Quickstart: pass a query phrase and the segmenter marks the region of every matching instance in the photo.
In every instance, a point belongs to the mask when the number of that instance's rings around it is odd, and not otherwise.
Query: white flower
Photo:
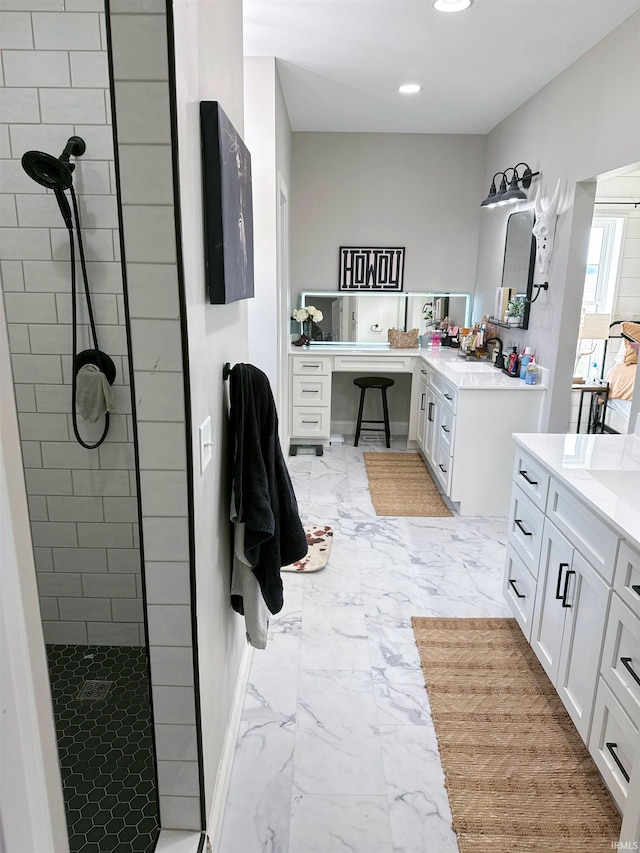
[[[292,318],[298,322],[302,322],[308,319],[309,316],[307,311],[304,307],[293,311]]]
[[[292,314],[293,319],[301,323],[310,319],[315,322],[319,322],[323,319],[323,315],[321,311],[313,306],[309,306],[298,309],[295,309]]]
[[[313,306],[308,306],[307,310],[311,319],[316,322],[322,321],[323,315],[321,311]]]

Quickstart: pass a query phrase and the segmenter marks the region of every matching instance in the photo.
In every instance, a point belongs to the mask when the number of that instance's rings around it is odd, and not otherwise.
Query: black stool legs
[[[360,439],[361,431],[380,431],[376,428],[362,427],[363,423],[383,424],[386,442],[386,447],[390,449],[390,429],[387,396],[386,394],[387,388],[394,384],[393,380],[381,377],[363,377],[354,380],[354,384],[361,389],[354,445],[357,448]],[[380,420],[362,419],[364,405],[365,393],[368,388],[380,389],[382,396],[383,414],[384,420]]]
[[[385,429],[386,447],[390,449],[390,429],[388,407],[387,401],[386,388],[384,387],[381,390],[383,407],[384,427]]]
[[[360,397],[356,431],[354,445],[356,447],[358,446],[362,425],[362,417],[364,405],[365,396],[366,388],[362,386],[360,393]]]

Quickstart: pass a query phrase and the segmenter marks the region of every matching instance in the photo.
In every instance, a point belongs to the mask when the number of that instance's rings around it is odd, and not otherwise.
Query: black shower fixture
[[[53,191],[67,228],[72,228],[72,221],[71,210],[64,191],[72,187],[75,165],[69,161],[70,156],[80,157],[86,151],[86,145],[83,139],[77,136],[71,136],[68,140],[62,153],[58,158],[45,152],[35,151],[27,151],[21,159],[22,165],[26,173],[37,183]]]

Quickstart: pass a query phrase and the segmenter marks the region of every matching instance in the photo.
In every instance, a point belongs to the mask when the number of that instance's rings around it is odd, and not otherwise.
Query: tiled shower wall
[[[104,8],[103,0],[0,0],[1,87],[0,94],[0,249],[1,269],[45,638],[49,643],[136,645],[144,643],[131,408],[117,211]],[[75,134],[86,140],[87,152],[77,160],[74,182],[79,199],[89,277],[101,348],[113,358],[117,372],[114,391],[118,414],[112,417],[108,440],[97,450],[86,450],[74,441],[71,423],[71,310],[68,236],[54,197],[26,176],[20,165],[21,154],[33,148],[59,156],[68,137]],[[89,441],[96,441],[103,424],[89,425],[79,419],[80,433]],[[90,345],[85,324],[78,341],[80,350]],[[79,297],[80,319],[87,323],[84,296]]]

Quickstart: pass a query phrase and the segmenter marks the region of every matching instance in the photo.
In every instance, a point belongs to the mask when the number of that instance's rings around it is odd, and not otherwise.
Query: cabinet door
[[[427,383],[421,380],[419,388],[419,405],[417,425],[417,432],[416,437],[419,445],[426,453],[425,444],[425,424],[427,405]]]
[[[571,568],[573,549],[563,535],[547,520],[544,525],[540,562],[532,628],[531,643],[533,649],[552,682],[556,683],[558,674],[566,609],[562,605],[562,595],[567,578],[567,573]]]
[[[588,740],[598,676],[604,629],[610,593],[610,588],[598,574],[578,552],[574,551],[571,569],[565,573],[562,590],[564,594],[563,601],[559,603],[566,613],[558,676],[556,688],[579,733],[586,743]]]
[[[429,388],[427,395],[427,405],[425,421],[425,437],[424,444],[426,456],[431,464],[435,467],[438,444],[438,436],[437,432],[440,414],[441,401],[439,396],[435,393],[433,389]]]

